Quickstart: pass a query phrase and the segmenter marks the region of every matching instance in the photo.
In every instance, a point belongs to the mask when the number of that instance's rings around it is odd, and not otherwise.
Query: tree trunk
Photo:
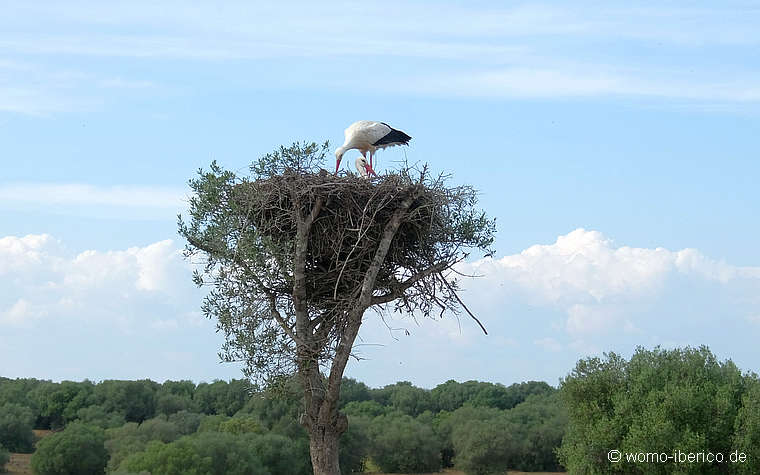
[[[311,430],[309,434],[310,438],[310,452],[314,475],[340,475],[339,456],[339,442],[340,434],[335,432],[334,429],[320,425]]]

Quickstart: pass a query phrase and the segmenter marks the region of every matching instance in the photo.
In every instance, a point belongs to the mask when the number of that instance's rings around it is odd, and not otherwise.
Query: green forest
[[[505,469],[583,473],[758,473],[760,466],[760,380],[754,373],[743,373],[729,360],[720,362],[706,347],[667,350],[639,348],[629,360],[610,352],[602,358],[582,358],[556,388],[544,382],[532,381],[508,385],[474,381],[448,381],[428,390],[404,381],[375,389],[353,379],[343,379],[340,408],[349,418],[349,429],[341,438],[340,464],[344,473],[371,471],[406,473],[434,472],[450,466],[469,474],[504,473]],[[34,453],[31,460],[33,471],[39,475],[69,473],[237,474],[310,475],[309,440],[298,420],[302,411],[301,391],[294,377],[264,391],[253,387],[245,379],[196,384],[190,381],[150,381],[54,382],[38,380],[0,378],[0,467],[8,461],[9,453]],[[725,461],[694,463],[611,462],[607,455],[612,448],[627,452],[708,452],[725,454]],[[733,451],[744,453],[744,462],[731,463],[727,456]],[[32,429],[49,429],[55,432],[37,441]]]

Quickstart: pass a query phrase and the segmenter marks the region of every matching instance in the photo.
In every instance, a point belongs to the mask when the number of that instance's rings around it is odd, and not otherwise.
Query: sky
[[[461,269],[481,276],[462,281],[462,297],[490,332],[487,336],[467,317],[430,320],[367,314],[347,375],[377,387],[403,380],[429,388],[451,379],[510,383],[541,379],[555,385],[583,358],[613,351],[629,358],[636,347],[708,345],[719,359],[732,359],[742,370],[760,372],[760,353],[754,350],[760,334],[760,168],[757,143],[760,129],[760,7],[754,2],[393,2],[128,2],[0,2],[0,376],[65,380],[137,379],[206,381],[243,377],[239,364],[221,364],[217,355],[224,337],[199,313],[204,291],[191,284],[192,265],[182,257],[183,240],[177,233],[177,214],[186,211],[189,178],[213,161],[244,175],[250,162],[284,144],[329,140],[333,149],[342,144],[344,128],[358,119],[382,120],[413,136],[409,147],[385,149],[376,155],[376,170],[391,170],[405,159],[451,175],[451,185],[468,184],[480,190],[480,206],[498,222],[494,257],[464,262]]]

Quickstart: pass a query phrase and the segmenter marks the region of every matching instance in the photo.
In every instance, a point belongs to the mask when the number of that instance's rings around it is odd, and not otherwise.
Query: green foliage
[[[178,427],[173,423],[168,421],[166,416],[158,416],[154,418],[146,420],[139,425],[137,429],[137,435],[144,440],[149,441],[156,440],[164,442],[170,442],[180,437],[181,433]]]
[[[132,472],[147,471],[155,475],[181,475],[185,474],[206,475],[274,475],[278,473],[267,469],[257,453],[257,448],[254,441],[227,433],[205,432],[190,436],[186,436],[174,442],[167,444],[156,441],[150,442],[144,451],[131,455],[120,464],[119,470]],[[281,465],[289,463],[287,457],[294,454],[279,452],[286,459],[275,461]],[[292,472],[294,475],[301,472]]]
[[[568,422],[567,411],[562,403],[559,392],[555,391],[551,394],[530,395],[527,399],[510,410],[504,412],[506,420],[512,423],[523,446],[514,455],[514,465],[509,467],[527,472],[536,471],[561,471],[562,469],[556,454],[556,450],[561,444]]]
[[[36,475],[76,474],[80,475],[103,474],[108,460],[108,454],[104,446],[104,435],[102,429],[92,427],[79,423],[71,423],[61,432],[50,435],[41,440],[31,460],[31,465]]]
[[[33,423],[35,419],[32,410],[27,407],[15,403],[9,402],[3,405],[0,409],[0,444],[6,447],[10,452],[30,453],[33,449],[35,438],[33,431]]]
[[[77,412],[77,420],[85,424],[99,427],[105,429],[122,426],[125,422],[124,416],[119,413],[107,412],[103,406],[99,405],[92,405],[90,406],[80,408]]]
[[[349,416],[349,425],[348,430],[341,435],[339,449],[339,462],[342,474],[348,474],[358,472],[363,472],[365,468],[365,461],[369,454],[370,441],[369,436],[369,426],[371,422],[371,418],[360,416]]]
[[[197,431],[204,416],[200,414],[186,411],[179,411],[179,412],[169,415],[167,420],[175,425],[180,434],[185,435],[191,434]]]
[[[129,381],[107,380],[95,386],[93,397],[98,404],[102,405],[107,412],[115,412],[123,414],[126,420],[132,422],[141,422],[156,415],[156,407],[155,394],[160,385],[149,380]]]
[[[416,416],[432,407],[430,396],[430,391],[420,388],[415,387],[408,381],[401,381],[392,385],[388,385],[381,389],[372,392],[373,398],[377,401],[382,401],[383,405],[387,405],[405,414],[412,416]]]
[[[105,432],[105,441],[104,445],[110,457],[108,463],[109,472],[115,470],[119,465],[128,455],[144,450],[147,442],[138,432],[139,425],[133,422],[129,422],[120,427],[107,429]]]
[[[638,473],[643,470],[649,473],[720,473],[725,467],[707,463],[620,463],[614,465],[607,461],[606,452],[613,448],[626,452],[672,453],[677,449],[687,453],[707,451],[729,455],[733,449],[734,426],[749,427],[736,420],[741,408],[744,382],[740,372],[731,361],[720,363],[706,347],[665,350],[658,348],[652,350],[638,349],[628,362],[614,354],[606,355],[606,359],[592,358],[579,361],[576,367],[562,383],[562,395],[567,404],[570,424],[559,453],[560,459],[570,472],[587,473],[604,473],[613,469],[621,473]],[[744,401],[751,405],[752,397],[748,396]]]
[[[746,376],[746,389],[742,397],[742,405],[737,414],[735,422],[735,431],[733,439],[733,448],[747,455],[747,462],[738,465],[738,473],[753,474],[760,473],[760,382],[756,374]]]
[[[371,399],[369,387],[365,384],[354,379],[343,377],[340,392],[340,405],[342,407],[351,402],[367,401]]]
[[[344,413],[350,416],[362,416],[371,418],[393,412],[393,409],[387,406],[384,406],[375,401],[352,401],[343,408]]]
[[[41,426],[56,429],[63,427],[67,422],[77,419],[78,410],[92,404],[91,397],[93,390],[93,384],[88,381],[80,382],[64,381],[60,383],[43,382],[35,388],[34,395],[38,412],[38,422]]]
[[[139,424],[133,422],[127,423],[120,427],[106,430],[105,434],[106,438],[105,446],[110,456],[108,464],[110,470],[116,469],[127,456],[145,449],[149,442],[156,441],[167,443],[175,440],[184,433],[178,424],[170,420],[165,416],[159,416]]]
[[[42,381],[30,378],[24,378],[12,379],[0,377],[0,407],[7,403],[13,403],[30,408],[34,414],[38,414],[39,410],[34,395],[36,388],[42,384]],[[35,424],[36,427],[42,427],[41,425]]]
[[[250,396],[248,382],[244,380],[232,380],[229,382],[218,380],[210,384],[206,383],[199,384],[195,390],[194,399],[196,405],[204,414],[217,414],[231,416],[243,408]]]
[[[547,395],[532,395],[512,409],[502,410],[495,407],[476,406],[469,403],[452,412],[443,411],[432,417],[431,424],[440,440],[442,463],[447,466],[454,461],[457,468],[469,473],[488,473],[510,469],[529,471],[561,470],[554,451],[560,444],[567,422],[567,416],[556,391]]]
[[[308,475],[312,473],[312,468],[310,463],[309,448],[308,444],[304,439],[296,440],[277,434],[268,433],[266,434],[253,434],[247,438],[248,443],[252,450],[272,475]]]
[[[156,441],[150,442],[145,450],[128,456],[120,465],[120,470],[135,472],[147,471],[154,475],[204,475],[212,473],[212,457],[203,457],[196,451],[196,447],[190,442],[183,440],[176,443],[166,444]]]
[[[407,415],[397,414],[392,414],[375,417],[369,425],[370,455],[375,463],[385,472],[426,472],[437,471],[441,466],[439,445],[436,437],[431,427],[424,424]]]
[[[1,443],[0,446],[0,472],[5,472],[5,465],[10,459],[10,453]]]
[[[525,441],[521,440],[515,425],[509,422],[501,413],[499,417],[487,420],[470,420],[461,425],[456,426],[452,433],[452,439],[455,455],[455,466],[469,475],[485,475],[505,472],[507,468],[515,467],[520,453],[526,449]]]
[[[295,439],[301,439],[306,437],[306,433],[303,427],[298,422],[300,414],[303,409],[303,394],[302,389],[296,378],[292,377],[280,380],[277,386],[269,388],[265,391],[252,395],[238,415],[244,413],[255,417],[266,430]]]
[[[207,415],[202,418],[199,426],[197,430],[199,432],[219,432],[221,424],[225,422],[230,419],[228,416],[222,415]]]
[[[222,422],[218,425],[218,431],[234,434],[259,433],[265,432],[258,419],[250,415],[242,414]]]
[[[168,393],[159,393],[156,397],[156,412],[159,414],[170,415],[182,411],[194,411],[198,405],[190,398],[192,397]]]
[[[513,384],[508,387],[502,385],[487,382],[469,381],[462,383],[453,380],[449,380],[433,389],[430,393],[431,402],[437,411],[453,411],[468,403],[474,406],[492,407],[502,409],[511,409],[533,394],[549,394],[555,391],[551,386],[544,382],[533,381]]]

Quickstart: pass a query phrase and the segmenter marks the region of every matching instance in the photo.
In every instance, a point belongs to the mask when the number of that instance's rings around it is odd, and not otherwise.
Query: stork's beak
[[[339,168],[342,157],[336,157],[336,166],[335,173],[337,176]]]
[[[365,165],[365,169],[369,175],[375,176],[375,177],[379,176],[377,174],[367,162]]]

